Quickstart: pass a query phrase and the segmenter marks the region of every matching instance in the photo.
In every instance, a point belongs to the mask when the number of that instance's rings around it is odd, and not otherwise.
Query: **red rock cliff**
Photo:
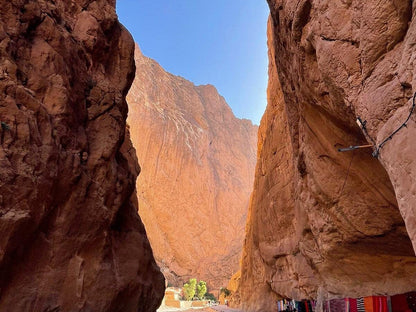
[[[350,145],[373,144],[374,149],[406,120],[412,105],[412,96],[416,90],[415,43],[416,33],[415,4],[410,1],[361,1],[269,0],[271,15],[268,28],[269,66],[268,106],[260,126],[258,160],[253,194],[248,218],[246,243],[243,254],[242,272],[238,296],[245,311],[275,311],[275,298],[286,297],[297,299],[365,296],[379,294],[394,294],[416,289],[416,160],[416,122],[413,114],[407,125],[380,149],[378,158],[373,158],[371,148],[340,153],[337,148]],[[358,116],[365,121],[369,136],[354,122]]]
[[[137,212],[137,201],[134,194],[135,182],[139,169],[135,153],[125,129],[127,110],[125,98],[134,76],[133,43],[130,34],[118,23],[113,0],[85,1],[13,1],[0,2],[0,136],[0,311],[154,311],[163,297],[163,277],[155,263],[145,231]]]
[[[231,110],[213,86],[196,86],[183,78],[167,73],[154,61],[142,55],[137,46],[135,55],[136,65],[136,78],[128,95],[129,111],[128,122],[131,128],[132,140],[143,170],[137,182],[140,211],[158,262],[170,282],[180,286],[183,281],[193,277],[207,281],[212,291],[226,285],[228,280],[237,269],[243,243],[245,222],[254,175],[256,139],[257,127],[252,125],[250,121],[235,118]]]

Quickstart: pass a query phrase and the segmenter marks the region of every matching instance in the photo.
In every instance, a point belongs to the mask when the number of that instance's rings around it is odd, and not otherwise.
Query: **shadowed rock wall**
[[[352,145],[379,143],[406,120],[412,105],[412,96],[416,89],[415,60],[416,56],[415,43],[416,34],[415,5],[408,1],[299,1],[269,0],[271,15],[268,26],[269,68],[268,107],[260,125],[258,158],[254,189],[248,218],[246,242],[243,254],[242,273],[238,295],[245,311],[274,311],[276,297],[327,299],[332,297],[361,296],[380,294],[394,294],[416,289],[416,266],[415,177],[416,170],[414,138],[416,134],[415,114],[407,125],[380,149],[379,159],[372,158],[370,148],[340,154],[336,148]],[[358,115],[365,121],[370,137],[366,137],[355,121]]]
[[[118,23],[115,11],[115,1],[102,0],[96,1],[21,1],[13,0],[0,3],[0,216],[0,311],[154,311],[160,302],[164,287],[163,277],[154,261],[151,249],[137,211],[135,181],[140,169],[126,129],[127,107],[125,97],[134,77],[133,42],[128,32]]]

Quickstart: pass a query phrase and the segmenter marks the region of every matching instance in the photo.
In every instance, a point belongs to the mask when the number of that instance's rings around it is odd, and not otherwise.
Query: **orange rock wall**
[[[169,282],[176,286],[182,286],[184,281],[193,278],[206,281],[211,291],[227,285],[228,280],[238,268],[243,243],[245,222],[250,194],[254,177],[256,138],[257,127],[252,125],[250,121],[237,119],[225,101],[212,85],[196,86],[183,78],[167,73],[154,61],[142,55],[136,46],[136,78],[128,95],[129,111],[128,121],[139,161],[143,169],[137,183],[140,206],[139,212],[144,221],[157,260]]]
[[[83,1],[71,1],[4,1],[0,5],[0,231],[0,311],[154,311],[163,297],[164,287],[163,277],[156,264],[142,224],[137,212],[137,200],[135,194],[135,181],[140,169],[126,129],[127,106],[125,98],[134,76],[133,43],[131,35],[117,22],[114,0]]]
[[[342,153],[336,151],[340,147],[372,143],[372,138],[378,144],[406,119],[416,90],[415,69],[416,7],[409,1],[359,1],[269,0],[271,15],[268,26],[269,68],[268,107],[260,125],[258,157],[254,187],[249,213],[238,296],[244,311],[274,311],[276,298],[287,297],[296,299],[318,298],[318,303],[327,298],[399,293],[416,289],[416,240],[415,154],[416,117],[412,116],[407,126],[382,147],[378,159],[371,156],[371,148]],[[365,120],[370,138],[366,137],[355,121],[357,116]]]

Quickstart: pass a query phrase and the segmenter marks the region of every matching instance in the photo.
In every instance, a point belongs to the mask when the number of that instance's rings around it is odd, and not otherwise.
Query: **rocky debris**
[[[118,23],[114,0],[78,1],[14,1],[1,1],[0,12],[0,144],[0,311],[155,311],[163,296],[164,288],[163,277],[154,260],[145,230],[137,213],[137,200],[135,194],[135,181],[140,169],[126,130],[127,105],[125,98],[134,76],[133,41],[128,32]]]
[[[345,146],[371,144],[376,147],[407,119],[412,103],[412,95],[416,91],[415,42],[416,34],[415,5],[408,1],[362,1],[269,0],[271,15],[268,26],[269,66],[268,106],[260,126],[258,160],[252,198],[248,217],[246,241],[243,253],[241,279],[238,293],[244,311],[274,311],[277,298],[286,297],[297,299],[318,298],[318,303],[324,299],[402,293],[416,289],[416,179],[416,146],[414,142],[416,131],[415,115],[411,116],[408,124],[380,149],[378,158],[372,157],[372,149],[363,149],[342,153],[336,150]],[[355,122],[358,116],[364,121],[368,134]]]
[[[190,278],[207,281],[210,291],[227,285],[228,280],[237,269],[243,243],[245,222],[254,173],[256,157],[256,139],[257,127],[252,125],[250,121],[237,119],[225,101],[211,85],[197,86],[182,78],[166,72],[153,60],[142,55],[140,48],[136,46],[135,58],[136,62],[136,78],[128,95],[129,112],[128,121],[139,161],[143,169],[137,183],[140,212],[155,253],[155,258],[171,285],[180,286]]]

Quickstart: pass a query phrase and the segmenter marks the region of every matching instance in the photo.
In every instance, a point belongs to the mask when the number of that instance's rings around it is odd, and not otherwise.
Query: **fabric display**
[[[364,299],[362,298],[358,298],[357,301],[357,311],[360,312],[365,312],[364,303]]]
[[[306,300],[298,301],[286,299],[281,300],[277,301],[277,311],[280,312],[315,312],[316,302],[317,301],[311,300]]]
[[[346,303],[346,307],[345,311],[356,312],[358,312],[358,299],[352,298],[345,298]]]
[[[284,299],[282,300],[277,301],[277,308],[278,312],[288,311],[289,312],[295,311],[295,302],[294,300]]]
[[[345,312],[345,310],[346,304],[344,299],[332,299],[328,301],[328,312]]]
[[[370,296],[359,298],[354,298],[334,299],[328,300],[323,303],[323,311],[326,312],[416,312],[416,292],[409,292],[409,293],[390,296]]]
[[[416,311],[416,292],[409,292],[411,293],[407,293],[407,302],[410,310],[415,311]]]
[[[402,294],[391,296],[391,300],[392,312],[412,312],[416,311],[415,307],[414,306],[412,310],[410,307],[409,302],[411,303],[413,299],[411,298],[415,296],[413,291],[412,293]]]
[[[323,302],[323,311],[326,312],[416,312],[416,291],[392,296],[371,296],[356,298],[332,299]],[[277,300],[277,312],[316,312],[316,300],[307,300],[297,301],[288,299]]]

